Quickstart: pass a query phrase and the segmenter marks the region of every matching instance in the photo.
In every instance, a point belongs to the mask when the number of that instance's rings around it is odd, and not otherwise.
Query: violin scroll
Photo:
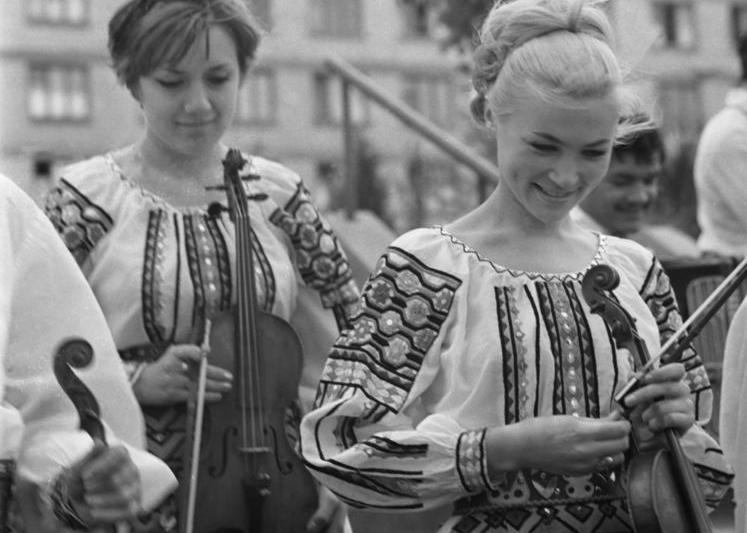
[[[92,392],[74,372],[73,368],[83,369],[92,363],[94,356],[93,348],[87,341],[81,338],[72,338],[62,342],[56,351],[53,362],[54,373],[59,384],[73,403],[78,413],[80,422],[80,428],[88,433],[94,441],[106,444],[106,436],[100,417],[100,407]]]
[[[618,348],[626,348],[635,354],[641,347],[635,328],[635,319],[614,299],[605,293],[610,292],[619,285],[620,277],[616,270],[605,264],[598,264],[589,269],[582,280],[582,293],[592,313],[600,315],[609,326]],[[641,361],[642,365],[647,361]]]

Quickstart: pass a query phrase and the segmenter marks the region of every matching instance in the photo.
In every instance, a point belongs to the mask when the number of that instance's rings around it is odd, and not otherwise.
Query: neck
[[[495,191],[481,207],[487,211],[488,216],[492,219],[490,223],[496,228],[502,228],[506,231],[525,236],[548,237],[557,237],[566,234],[571,227],[571,221],[569,215],[558,221],[543,221],[533,216],[522,207],[512,193],[499,183]]]
[[[207,176],[214,177],[215,169],[219,167],[227,149],[224,145],[218,143],[195,152],[187,154],[174,151],[159,141],[146,134],[134,147],[136,156],[144,167],[154,170],[160,174],[194,179],[198,181],[203,180]]]

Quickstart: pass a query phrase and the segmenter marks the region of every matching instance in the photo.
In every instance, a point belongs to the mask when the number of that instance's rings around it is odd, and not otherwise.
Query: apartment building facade
[[[253,6],[269,30],[241,96],[239,114],[227,140],[249,152],[277,159],[298,171],[325,204],[333,205],[339,195],[342,148],[340,83],[324,69],[324,58],[338,55],[363,70],[390,95],[402,99],[454,133],[454,124],[466,120],[468,93],[465,77],[454,69],[461,59],[442,51],[433,40],[433,15],[426,2],[404,5],[398,0],[252,0]],[[0,38],[0,167],[38,199],[62,164],[133,142],[143,127],[138,105],[116,81],[106,55],[106,23],[122,0],[3,0]],[[736,82],[738,71],[733,42],[738,31],[747,27],[747,0],[612,0],[609,5],[621,47],[635,62],[635,75],[659,102],[666,131],[673,143],[694,142],[707,118],[720,108],[726,91]],[[354,95],[353,117],[377,156],[378,172],[396,184],[422,154],[431,157],[435,152],[380,108]],[[652,26],[661,38],[650,44],[647,39]]]
[[[402,6],[397,0],[252,0],[254,9],[269,30],[240,98],[238,115],[226,141],[254,154],[278,159],[301,174],[324,203],[335,200],[335,184],[328,183],[339,175],[343,141],[340,82],[329,75],[323,64],[327,57],[341,57],[367,73],[388,93],[411,104],[439,124],[451,124],[459,98],[453,60],[429,40],[431,14],[426,8]],[[39,199],[62,164],[131,143],[142,129],[142,118],[135,100],[117,82],[108,64],[105,26],[122,0],[3,0],[0,37],[0,168]],[[375,149],[380,173],[401,175],[411,154],[420,150],[420,142],[395,119],[353,93],[353,119]]]

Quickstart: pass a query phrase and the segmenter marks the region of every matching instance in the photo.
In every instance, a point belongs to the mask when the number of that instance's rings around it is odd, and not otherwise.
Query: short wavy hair
[[[109,22],[108,47],[113,68],[120,82],[133,92],[140,78],[148,75],[161,66],[167,64],[176,64],[183,58],[197,39],[212,25],[220,25],[228,31],[235,43],[241,76],[245,75],[252,62],[264,32],[256,18],[249,9],[244,0],[130,0],[118,9]]]

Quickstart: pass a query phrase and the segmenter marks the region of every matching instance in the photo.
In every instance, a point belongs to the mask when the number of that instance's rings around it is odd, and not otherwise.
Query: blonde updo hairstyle
[[[482,26],[479,43],[474,54],[473,85],[476,92],[471,102],[471,113],[479,125],[490,126],[489,115],[497,120],[511,112],[513,103],[530,91],[546,101],[570,106],[579,105],[579,101],[586,98],[604,97],[615,91],[619,99],[621,117],[634,115],[638,101],[631,95],[622,91],[623,74],[612,47],[613,42],[612,29],[605,14],[593,0],[506,0],[495,3]],[[618,142],[626,139],[636,130],[651,126],[638,124],[633,126],[621,119],[617,132]]]

